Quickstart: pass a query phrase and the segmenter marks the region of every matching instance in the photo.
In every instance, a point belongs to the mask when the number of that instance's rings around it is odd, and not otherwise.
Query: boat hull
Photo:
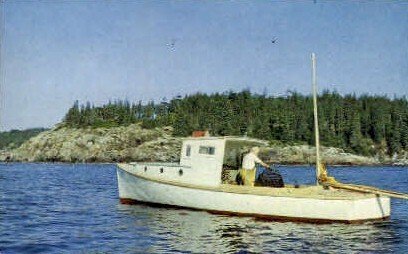
[[[245,193],[236,193],[220,191],[203,188],[194,188],[186,186],[152,180],[136,174],[129,172],[122,168],[118,167],[117,171],[119,195],[121,202],[125,204],[144,203],[155,205],[187,208],[198,210],[205,210],[211,212],[230,215],[253,216],[265,219],[284,221],[297,221],[302,222],[325,223],[341,222],[342,223],[357,223],[375,220],[384,220],[390,216],[390,201],[389,197],[371,196],[367,198],[351,199],[327,199],[260,195],[256,195]]]

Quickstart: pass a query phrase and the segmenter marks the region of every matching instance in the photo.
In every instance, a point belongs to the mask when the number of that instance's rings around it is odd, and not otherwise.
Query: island
[[[192,95],[178,96],[168,101],[163,98],[160,102],[136,103],[120,100],[97,106],[90,103],[80,104],[77,100],[68,111],[63,120],[50,129],[37,129],[30,134],[22,131],[2,132],[0,136],[10,138],[1,143],[0,161],[54,162],[86,163],[144,161],[178,161],[181,139],[190,135],[194,130],[208,130],[212,136],[246,136],[266,140],[269,145],[261,149],[261,157],[270,163],[279,164],[314,164],[313,116],[311,96],[289,91],[287,95],[278,97],[256,94],[245,90],[240,92],[229,92],[209,94],[196,93]],[[326,91],[319,96],[319,114],[323,160],[330,165],[408,165],[408,100],[404,97],[391,99],[385,96],[363,95],[341,95],[335,92]],[[15,137],[10,137],[12,132]]]

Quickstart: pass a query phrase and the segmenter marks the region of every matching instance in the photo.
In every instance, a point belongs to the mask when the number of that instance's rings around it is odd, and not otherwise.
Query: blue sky
[[[408,2],[366,1],[343,1],[339,2],[311,1],[91,1],[6,1],[2,5],[4,24],[2,35],[1,70],[2,81],[0,130],[4,130],[34,127],[49,127],[60,121],[75,100],[100,104],[116,99],[142,100],[146,101],[199,92],[219,92],[249,88],[254,92],[281,95],[289,90],[310,93],[310,52],[316,52],[318,60],[318,85],[320,90],[325,89],[336,90],[341,93],[366,93],[393,96],[408,95]]]

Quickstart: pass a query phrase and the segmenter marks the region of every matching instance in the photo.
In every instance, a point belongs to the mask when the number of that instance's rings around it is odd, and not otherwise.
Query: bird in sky
[[[277,37],[273,37],[275,38],[271,39],[271,43],[274,44],[277,42]]]
[[[170,43],[167,43],[168,48],[172,51],[176,50],[175,49],[175,45],[177,40],[176,39],[172,39]]]

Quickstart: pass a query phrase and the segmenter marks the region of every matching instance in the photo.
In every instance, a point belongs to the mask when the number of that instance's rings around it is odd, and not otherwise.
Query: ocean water
[[[0,253],[241,253],[293,253],[300,252],[325,253],[408,253],[408,201],[392,199],[392,217],[389,221],[356,225],[333,224],[321,225],[285,222],[267,222],[248,217],[234,217],[210,214],[206,212],[179,209],[155,208],[142,205],[121,205],[118,198],[115,165],[103,164],[56,164],[10,163],[0,165]],[[337,178],[345,182],[369,184],[382,188],[404,192],[408,192],[408,167],[339,167],[328,169]],[[286,182],[302,184],[313,183],[314,171],[312,167],[283,167],[278,167],[284,176]]]

